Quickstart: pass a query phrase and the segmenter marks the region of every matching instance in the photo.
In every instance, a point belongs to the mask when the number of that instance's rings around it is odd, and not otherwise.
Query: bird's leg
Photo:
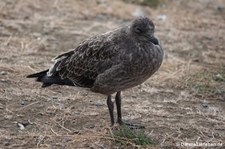
[[[112,102],[111,97],[111,95],[108,95],[107,100],[107,104],[109,111],[111,122],[111,126],[115,125],[114,124],[114,117],[113,113],[114,107],[114,102]]]
[[[123,125],[124,124],[130,128],[131,129],[141,129],[145,128],[145,127],[141,125],[133,124],[126,122],[125,123],[122,119],[121,106],[121,91],[117,92],[117,93],[115,98],[117,110],[117,123],[118,121],[119,125]]]
[[[123,123],[122,120],[121,107],[121,91],[117,92],[117,93],[115,98],[117,110],[117,121],[119,124],[120,125],[124,124]]]

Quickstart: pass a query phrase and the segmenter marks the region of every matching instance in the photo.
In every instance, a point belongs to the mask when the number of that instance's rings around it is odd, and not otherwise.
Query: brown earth
[[[42,89],[40,84],[31,79],[27,79],[26,75],[48,68],[52,64],[51,59],[59,54],[75,47],[81,41],[90,36],[107,31],[128,23],[138,14],[143,13],[153,20],[156,26],[156,34],[160,39],[165,52],[165,56],[163,64],[159,71],[151,78],[141,85],[123,92],[123,100],[122,107],[124,119],[135,122],[139,122],[146,126],[145,133],[156,141],[157,145],[150,145],[146,148],[158,148],[167,146],[174,148],[182,142],[196,143],[195,142],[221,143],[225,144],[225,38],[225,1],[221,0],[195,0],[166,1],[157,8],[151,8],[121,1],[105,0],[89,0],[85,1],[77,0],[16,0],[0,0],[0,116],[0,148],[97,148],[143,148],[143,146],[136,146],[128,141],[115,142],[114,138],[110,135],[109,118],[105,96],[89,92],[81,88],[61,86],[53,86]],[[23,124],[24,129],[17,124]]]

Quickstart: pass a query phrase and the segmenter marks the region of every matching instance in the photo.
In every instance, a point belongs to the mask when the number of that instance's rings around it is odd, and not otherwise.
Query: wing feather
[[[49,71],[49,75],[54,75],[52,74],[58,73],[61,77],[63,79],[69,78],[75,85],[82,86],[91,87],[93,84],[95,80],[98,75],[99,74],[110,68],[115,62],[114,58],[115,59],[116,59],[118,55],[119,47],[114,45],[114,42],[111,40],[107,40],[104,35],[100,35],[93,37],[86,40],[79,45],[75,50],[64,53],[58,56],[54,59],[55,63],[51,69]]]

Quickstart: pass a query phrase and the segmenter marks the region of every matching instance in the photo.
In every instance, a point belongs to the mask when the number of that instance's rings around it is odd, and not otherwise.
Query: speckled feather
[[[46,77],[53,78],[58,75],[63,80],[72,81],[75,86],[88,87],[93,91],[108,95],[140,84],[150,77],[153,73],[157,71],[161,64],[163,59],[163,51],[158,40],[154,35],[154,25],[152,21],[147,18],[138,18],[131,23],[131,25],[127,26],[102,34],[90,38],[80,43],[80,45],[75,49],[58,56],[54,59],[55,63],[49,70]],[[41,82],[47,83],[44,80]]]
[[[54,59],[55,63],[48,73],[48,76],[51,76],[57,72],[58,72],[62,79],[69,78],[76,86],[90,87],[92,86],[94,81],[98,75],[99,74],[110,68],[114,63],[115,65],[115,61],[111,61],[116,58],[117,58],[119,49],[119,46],[115,46],[115,41],[110,39],[110,37],[106,34],[104,35],[98,35],[94,37],[88,39],[82,42],[76,49],[63,54],[59,56]]]

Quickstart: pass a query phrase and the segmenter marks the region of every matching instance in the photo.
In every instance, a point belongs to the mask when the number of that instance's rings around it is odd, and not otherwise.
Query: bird
[[[87,88],[93,92],[102,94],[107,96],[106,100],[112,127],[115,123],[114,116],[114,103],[112,100],[112,94],[116,93],[115,97],[115,101],[117,112],[117,119],[116,123],[120,125],[126,124],[131,126],[133,125],[123,121],[121,109],[121,92],[125,90],[141,84],[153,75],[160,67],[162,63],[164,54],[162,47],[158,38],[154,35],[155,31],[155,26],[152,20],[147,17],[137,17],[130,24],[117,28],[113,30],[90,37],[83,41],[75,48],[57,56],[53,59],[54,63],[49,69],[33,74],[27,76],[27,78],[36,78],[36,81],[41,82],[43,88],[50,86],[53,84],[64,85]]]

